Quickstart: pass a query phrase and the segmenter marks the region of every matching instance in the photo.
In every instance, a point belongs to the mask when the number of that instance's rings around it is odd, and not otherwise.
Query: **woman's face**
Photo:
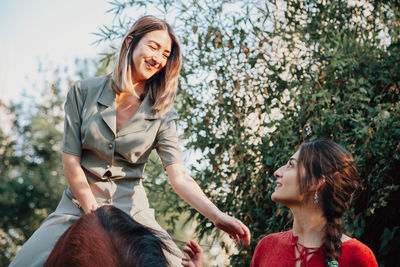
[[[305,195],[302,193],[300,193],[298,179],[298,161],[299,151],[297,151],[289,160],[286,165],[282,166],[274,172],[274,176],[277,178],[276,183],[275,191],[272,193],[271,198],[274,202],[280,203],[288,207],[303,202]]]
[[[143,36],[133,51],[132,58],[134,66],[132,78],[133,78],[133,82],[142,82],[147,80],[162,69],[166,64],[171,52],[172,42],[170,37],[167,31],[159,30],[150,32]]]

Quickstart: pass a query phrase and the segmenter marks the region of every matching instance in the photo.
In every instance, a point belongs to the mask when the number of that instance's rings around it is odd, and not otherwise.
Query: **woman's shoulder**
[[[103,77],[97,77],[89,78],[81,80],[78,80],[74,82],[68,93],[68,97],[74,99],[80,99],[84,100],[88,97],[86,96],[92,97],[100,93],[101,93],[102,89],[107,84],[109,79],[107,75]]]
[[[292,234],[290,230],[286,232],[281,232],[270,234],[262,238],[258,244],[255,250],[251,266],[253,267],[260,266],[282,266],[288,264],[288,253],[290,253],[290,249],[292,238]]]
[[[290,231],[287,231],[283,232],[279,232],[270,234],[262,238],[259,243],[260,246],[274,246],[279,244],[283,245],[284,244],[290,244],[292,239],[292,232]]]
[[[374,254],[370,248],[369,247],[358,240],[354,238],[347,241],[342,244],[342,254],[341,259],[343,262],[350,263],[354,266],[377,266],[377,262]]]
[[[171,120],[177,120],[179,117],[178,112],[172,107],[166,112],[166,116],[165,116],[168,121]]]
[[[109,77],[107,76],[103,76],[101,77],[94,77],[76,81],[73,86],[80,90],[87,91],[93,89],[99,88],[104,86],[105,84],[109,79]]]
[[[172,107],[170,109],[166,111],[161,113],[157,113],[155,116],[155,117],[160,119],[166,123],[167,123],[174,120],[178,120],[179,118],[178,112]]]

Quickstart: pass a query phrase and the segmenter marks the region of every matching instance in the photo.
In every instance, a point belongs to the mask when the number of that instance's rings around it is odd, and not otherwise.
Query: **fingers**
[[[186,245],[191,248],[192,251],[197,254],[201,253],[202,255],[203,251],[199,244],[196,242],[192,240],[193,241],[188,242]]]
[[[238,235],[233,235],[232,237],[234,238],[235,242],[239,247],[241,243],[240,244],[240,239]]]
[[[183,258],[181,264],[182,262],[182,266],[187,267],[195,267],[194,263],[189,259],[187,259]]]
[[[249,246],[250,245],[250,241],[251,235],[249,230],[248,227],[239,220],[235,218],[231,217],[234,221],[235,222],[231,224],[232,226],[230,233],[234,240],[235,240],[236,244],[240,246],[241,244],[245,246]]]
[[[97,205],[93,204],[87,209],[83,209],[83,210],[85,214],[89,214],[95,212],[98,207]]]
[[[241,240],[243,245],[245,246],[249,246],[250,244],[251,234],[247,226],[243,224],[240,220],[237,220],[241,227],[243,231],[243,234],[239,236]]]
[[[246,225],[244,225],[241,221],[226,214],[222,213],[215,221],[214,223],[216,227],[224,231],[230,235],[232,236],[232,237],[235,241],[237,245],[243,244],[245,246],[249,246],[250,244],[250,239],[251,235],[249,230]]]
[[[182,265],[186,267],[186,266],[195,267],[201,267],[202,265],[202,261],[203,251],[201,247],[194,241],[189,241],[191,242],[187,242],[185,248],[184,246],[183,251],[189,255],[190,259],[182,259]]]
[[[234,234],[232,235],[237,234],[241,236],[245,234],[244,230],[242,226],[243,225],[240,220],[237,219],[228,215],[226,216],[228,216],[230,220],[230,224],[233,229]]]
[[[250,232],[247,226],[245,225],[239,220],[235,218],[231,217],[231,219],[234,221],[231,223],[231,227],[232,227],[230,231],[231,236],[233,237],[237,245],[241,245],[242,244],[245,246],[249,246],[250,242]]]
[[[96,211],[98,209],[103,206],[109,205],[111,204],[105,203],[98,203],[96,204],[92,204],[92,205],[88,213],[92,213]]]
[[[99,207],[97,204],[92,204],[91,208],[90,209],[90,213],[92,213],[96,211]]]
[[[189,241],[191,242],[187,242],[185,247],[183,249],[184,252],[188,254],[191,259],[192,259],[197,255],[201,257],[201,256],[203,253],[203,251],[201,247],[194,241]]]
[[[195,252],[190,248],[189,247],[185,247],[184,246],[183,251],[188,254],[190,258],[193,258],[195,256]]]

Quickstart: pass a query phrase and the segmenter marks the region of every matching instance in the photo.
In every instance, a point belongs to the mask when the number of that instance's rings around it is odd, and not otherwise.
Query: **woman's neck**
[[[325,234],[324,230],[326,223],[326,219],[323,215],[322,210],[316,206],[312,203],[311,206],[304,207],[290,207],[294,217],[293,228],[293,235],[298,237],[298,242],[304,246],[309,247],[320,247],[323,242],[323,239]]]
[[[127,92],[128,91],[133,95],[137,95],[135,96],[139,97],[143,94],[145,86],[145,82],[141,81],[140,82],[132,81],[131,82],[127,81],[127,83],[130,83],[129,87],[128,84],[124,84],[124,88],[128,88]]]
[[[145,86],[145,82],[134,82],[133,85],[133,90],[135,91],[136,95],[140,97],[143,94]]]

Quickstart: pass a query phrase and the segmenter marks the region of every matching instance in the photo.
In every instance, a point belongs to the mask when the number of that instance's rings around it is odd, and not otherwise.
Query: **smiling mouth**
[[[145,64],[146,62],[146,68],[149,69],[157,69],[156,66],[156,64],[152,64],[152,63],[146,61]]]
[[[275,189],[282,187],[282,184],[278,182],[277,181]]]

